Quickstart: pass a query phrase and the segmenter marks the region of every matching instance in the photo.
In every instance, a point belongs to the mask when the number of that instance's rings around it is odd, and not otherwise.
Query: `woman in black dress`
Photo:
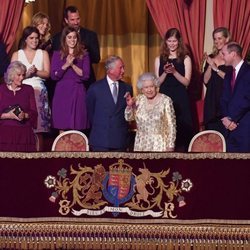
[[[230,67],[224,65],[224,61],[220,51],[225,44],[230,41],[230,34],[227,28],[220,27],[213,30],[213,38],[214,42],[213,53],[209,55],[205,55],[206,57],[206,62],[203,75],[203,81],[206,88],[206,92],[204,106],[204,125],[206,130],[215,130],[224,134],[225,129],[221,121],[220,108],[220,99],[222,91],[223,86],[223,82],[226,72]]]
[[[182,40],[179,30],[175,28],[170,28],[166,33],[162,42],[160,55],[155,60],[155,73],[159,78],[160,88],[160,92],[168,96],[172,99],[175,111],[176,119],[177,130],[176,143],[176,151],[187,151],[189,143],[193,135],[193,126],[192,121],[190,104],[188,95],[187,88],[190,82],[191,77],[192,67],[191,59],[188,55]]]

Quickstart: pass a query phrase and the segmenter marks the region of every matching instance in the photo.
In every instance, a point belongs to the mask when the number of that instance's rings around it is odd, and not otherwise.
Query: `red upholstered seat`
[[[211,130],[207,130],[198,133],[193,137],[189,145],[188,151],[191,152],[226,152],[226,147],[225,140],[222,134],[217,131]]]
[[[81,132],[74,130],[69,130],[71,131],[66,131],[58,135],[54,141],[52,147],[52,151],[65,151],[63,152],[72,151],[89,151],[88,139],[87,139],[86,135]]]

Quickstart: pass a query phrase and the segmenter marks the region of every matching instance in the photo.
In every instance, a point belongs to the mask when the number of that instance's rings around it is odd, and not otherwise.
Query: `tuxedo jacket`
[[[85,46],[89,53],[90,59],[91,64],[95,63],[99,63],[100,59],[100,51],[98,38],[96,33],[93,31],[81,27],[80,30],[80,34],[81,40]],[[52,49],[53,51],[58,50],[60,50],[60,45],[61,33],[63,32],[59,32],[54,36],[52,38]],[[91,70],[90,77],[89,79],[86,87],[87,87],[96,80],[94,72],[92,65],[91,66]]]
[[[221,99],[221,109],[222,117],[229,117],[239,125],[235,130],[231,131],[227,130],[226,136],[227,150],[229,152],[250,152],[250,66],[245,61],[241,67],[236,78],[234,89],[233,92],[231,88],[232,70],[228,72],[225,76],[222,96]]]
[[[115,105],[112,95],[108,82],[106,77],[103,79],[98,81],[91,85],[87,92],[87,105],[88,113],[91,125],[91,130],[89,140],[90,145],[95,147],[99,147],[117,149],[126,148],[128,143],[128,124],[124,117],[124,114],[126,106],[126,100],[124,96],[126,92],[130,92],[132,96],[132,87],[123,81],[119,81],[119,86],[117,103]]]

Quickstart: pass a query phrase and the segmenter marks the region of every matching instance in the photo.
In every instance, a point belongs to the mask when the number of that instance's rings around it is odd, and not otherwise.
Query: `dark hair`
[[[237,53],[236,54],[241,57],[242,57],[242,48],[238,43],[234,42],[231,42],[227,43],[227,50],[229,53],[233,51]]]
[[[74,32],[76,33],[77,37],[77,43],[74,49],[73,55],[79,58],[84,55],[85,51],[84,49],[84,45],[81,42],[80,36],[76,29],[72,27],[68,26],[67,26],[63,29],[61,37],[61,56],[62,58],[67,56],[69,54],[69,50],[67,45],[66,44],[66,37],[69,33]]]
[[[26,41],[25,41],[29,35],[30,36],[32,33],[36,33],[38,36],[38,40],[40,36],[39,30],[35,27],[31,26],[26,26],[28,27],[24,28],[21,38],[19,42],[19,44],[18,48],[23,49],[24,49],[26,45]]]
[[[175,37],[178,41],[177,56],[177,60],[179,61],[184,60],[186,56],[188,53],[186,48],[183,42],[180,32],[177,28],[171,28],[165,33],[161,46],[160,53],[162,56],[164,61],[168,61],[168,60],[170,53],[168,46],[167,48],[166,40],[167,40],[171,37]]]
[[[78,7],[72,6],[68,6],[68,7],[64,9],[64,18],[68,19],[68,12],[75,13],[80,11],[76,8]]]

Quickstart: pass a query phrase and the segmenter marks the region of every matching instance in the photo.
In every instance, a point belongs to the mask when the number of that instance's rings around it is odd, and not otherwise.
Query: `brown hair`
[[[66,37],[69,33],[74,32],[76,33],[77,37],[77,43],[74,49],[73,55],[77,58],[81,58],[85,53],[84,45],[81,42],[79,33],[77,32],[75,28],[67,26],[63,29],[61,37],[61,58],[62,58],[66,57],[69,53],[69,50],[67,45],[66,44]]]
[[[178,41],[177,56],[177,60],[179,61],[184,60],[186,56],[188,53],[186,48],[183,42],[183,40],[179,31],[177,28],[172,28],[168,30],[167,31],[164,36],[161,46],[160,51],[161,56],[162,56],[164,61],[167,61],[169,57],[170,53],[170,51],[166,43],[166,39],[167,40],[171,37],[175,37]]]

